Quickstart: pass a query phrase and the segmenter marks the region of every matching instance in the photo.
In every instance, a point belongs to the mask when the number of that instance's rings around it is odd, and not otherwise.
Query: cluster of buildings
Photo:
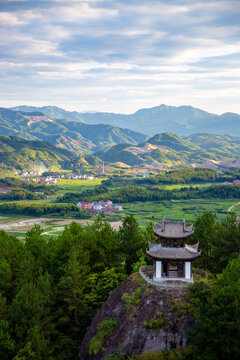
[[[38,176],[42,174],[42,172],[40,171],[26,171],[24,172],[19,175],[20,177],[33,176]]]
[[[234,180],[233,183],[235,185],[240,185],[240,180]]]
[[[79,180],[93,180],[97,178],[94,178],[94,176],[83,174],[84,175],[68,174],[63,174],[61,175],[57,175],[56,178],[66,179]]]
[[[240,185],[240,180],[235,180],[233,182],[225,181],[221,184],[228,185]],[[216,182],[212,183],[212,185],[218,185],[221,183],[217,183]]]
[[[45,184],[57,184],[58,180],[59,179],[78,180],[95,180],[94,176],[87,175],[85,174],[81,175],[69,174],[58,174],[50,176],[42,177],[33,177],[41,175],[40,171],[31,171],[29,172],[23,172],[20,176],[23,181],[28,182],[33,182]],[[30,177],[25,177],[27,176],[32,176]]]
[[[66,179],[71,180],[69,179],[76,180],[92,180],[97,179],[93,177],[95,176],[89,175],[85,175],[87,174],[79,175],[66,173],[64,174],[56,174],[51,176],[43,177],[42,176],[41,179],[46,179],[46,181],[51,181],[55,179]],[[29,182],[31,181],[35,181],[39,182],[39,180],[40,178],[34,179],[29,179],[25,177],[32,176],[30,177],[39,176],[43,173],[40,171],[31,171],[29,172],[24,172],[19,176],[24,180]]]
[[[121,211],[124,209],[123,208],[121,204],[113,204],[113,202],[109,200],[107,201],[100,200],[100,201],[96,202],[98,201],[91,202],[79,201],[77,204],[78,207],[88,212],[89,212],[96,214],[100,214],[98,213],[105,214],[111,214],[115,212]]]
[[[57,184],[57,178],[50,176],[46,177],[42,177],[32,178],[22,178],[22,181],[29,182],[27,183],[34,182],[40,184],[47,184],[47,185],[49,184],[54,185],[52,184]]]

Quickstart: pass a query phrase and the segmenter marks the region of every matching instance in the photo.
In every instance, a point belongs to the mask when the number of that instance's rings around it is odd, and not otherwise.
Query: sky
[[[240,113],[240,0],[84,0],[0,0],[0,106],[9,107],[22,104],[38,106],[55,105],[67,110],[86,111],[102,111],[124,113],[131,113],[141,108],[146,108],[164,104],[176,106],[191,105],[214,113],[235,112]]]

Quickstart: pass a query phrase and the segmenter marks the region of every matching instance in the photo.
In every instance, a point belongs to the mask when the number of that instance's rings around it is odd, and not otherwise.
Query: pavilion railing
[[[181,283],[176,281],[176,282],[171,281],[171,283],[167,282],[159,282],[155,281],[148,276],[148,272],[154,270],[154,266],[150,265],[151,266],[143,266],[139,268],[139,274],[143,280],[145,280],[148,285],[158,287],[167,289],[172,288],[176,288],[174,289],[180,288],[189,287],[190,284],[188,283]]]

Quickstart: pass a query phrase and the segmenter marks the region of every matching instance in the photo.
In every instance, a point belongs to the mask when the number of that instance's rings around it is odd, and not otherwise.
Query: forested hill
[[[32,170],[42,168],[53,168],[58,169],[66,164],[66,165],[75,157],[72,153],[67,150],[61,149],[47,142],[43,141],[31,141],[25,140],[15,136],[0,136],[0,173],[5,173],[26,170]]]
[[[146,140],[147,136],[138,132],[109,125],[100,124],[96,125],[90,125],[74,121],[69,121],[62,119],[53,119],[41,112],[37,112],[29,113],[0,108],[0,135],[15,135],[26,139],[47,141],[53,144],[66,149],[74,151],[79,154],[90,153],[97,150],[106,149],[116,144],[125,143],[136,144]]]
[[[240,132],[240,115],[238,114],[228,112],[221,115],[213,114],[191,106],[181,106],[177,107],[173,106],[169,106],[162,104],[162,105],[150,108],[145,108],[141,109],[130,115],[102,112],[88,113],[70,112],[54,106],[37,107],[19,106],[11,109],[29,112],[36,111],[40,111],[52,118],[62,118],[74,121],[79,121],[91,124],[97,124],[101,123],[128,128],[135,131],[139,131],[140,128],[142,132],[151,135],[161,132],[167,132],[171,131],[180,135],[189,135],[194,133],[205,132],[206,130],[211,133],[222,134],[229,134],[234,135]]]
[[[177,167],[181,166],[202,167],[209,167],[213,169],[232,167],[240,165],[239,161],[240,153],[240,138],[225,135],[203,134],[196,134],[186,138],[182,138],[172,133],[163,133],[156,135],[144,142],[136,146],[129,144],[123,144],[115,146],[108,150],[96,153],[102,160],[110,162],[120,162],[132,166],[137,165],[167,168],[172,166]]]

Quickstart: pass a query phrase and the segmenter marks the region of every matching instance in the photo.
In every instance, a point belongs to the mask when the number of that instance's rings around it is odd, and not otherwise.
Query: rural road
[[[228,212],[231,212],[233,209],[235,207],[239,205],[240,205],[240,202],[237,203],[228,208]]]

